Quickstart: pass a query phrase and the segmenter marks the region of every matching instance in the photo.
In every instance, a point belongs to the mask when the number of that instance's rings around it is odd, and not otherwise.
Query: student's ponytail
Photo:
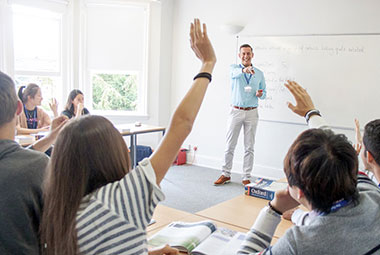
[[[24,95],[23,90],[27,87],[25,86],[21,86],[18,91],[18,96],[23,103],[24,103],[24,98],[23,100]]]
[[[28,87],[22,86],[20,87],[18,93],[18,95],[20,99],[24,104],[27,103],[28,99],[28,97],[34,98],[38,91],[40,89],[38,85],[33,83],[31,83],[26,86]],[[24,89],[25,87],[25,91]]]

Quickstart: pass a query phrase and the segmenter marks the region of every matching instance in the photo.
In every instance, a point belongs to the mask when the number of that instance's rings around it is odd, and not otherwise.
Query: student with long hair
[[[70,119],[73,117],[79,117],[83,115],[89,114],[89,113],[88,109],[84,107],[84,96],[82,92],[78,89],[73,89],[69,94],[67,102],[64,111],[60,114],[66,116]]]
[[[22,86],[19,88],[18,95],[23,104],[23,112],[18,116],[16,129],[17,129],[18,134],[28,134],[37,133],[43,131],[48,131],[51,123],[51,120],[49,116],[43,109],[39,107],[43,99],[40,87],[37,84],[31,83],[26,86]],[[52,111],[53,111],[54,117],[58,117],[57,108],[57,102],[54,98],[49,105]]]
[[[41,227],[41,239],[45,254],[148,254],[146,234],[146,229],[156,206],[164,197],[159,185],[175,158],[183,142],[190,132],[206,92],[216,60],[213,48],[208,38],[205,23],[202,31],[199,19],[195,19],[190,28],[191,46],[196,55],[202,62],[200,73],[195,77],[191,87],[173,114],[168,130],[159,146],[150,157],[143,160],[134,170],[130,169],[131,164],[126,145],[121,135],[105,117],[87,115],[69,122],[57,139],[45,180],[44,193],[44,208]],[[151,254],[177,254],[175,249],[170,251],[162,250]]]

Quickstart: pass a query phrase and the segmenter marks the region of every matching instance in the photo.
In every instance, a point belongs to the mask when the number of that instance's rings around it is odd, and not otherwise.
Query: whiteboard
[[[304,35],[302,36],[241,36],[239,40],[241,44],[249,43],[254,49],[253,65],[264,71],[267,87],[267,99],[261,101],[259,107],[260,119],[264,120],[295,123],[305,123],[304,119],[296,115],[287,108],[286,101],[295,103],[291,95],[283,85],[286,80],[295,80],[309,92],[316,106],[331,126],[336,127],[352,128],[354,124],[353,118],[357,117],[363,125],[373,119],[380,118],[380,35]]]

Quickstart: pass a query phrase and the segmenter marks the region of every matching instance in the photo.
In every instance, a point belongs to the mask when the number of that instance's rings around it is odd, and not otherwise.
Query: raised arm
[[[209,79],[204,77],[195,79],[191,87],[176,109],[173,115],[167,132],[159,146],[155,151],[150,158],[151,162],[156,174],[157,184],[159,184],[167,172],[175,158],[183,142],[189,134],[192,129],[193,124],[201,105],[209,83]],[[204,72],[211,74],[213,70],[216,60],[215,54],[207,33],[206,25],[203,23],[203,31],[202,31],[199,19],[195,19],[190,28],[190,39],[191,47],[195,54],[202,62],[200,73]]]
[[[66,123],[69,119],[65,116],[60,116],[58,117],[53,119],[51,124],[49,133],[44,137],[32,144],[32,148],[35,150],[39,151],[44,152],[54,143],[59,133],[62,128]]]
[[[362,147],[362,136],[360,130],[360,125],[359,120],[355,118],[354,120],[355,122],[355,139],[356,141],[354,145],[353,145],[358,155],[359,155]]]

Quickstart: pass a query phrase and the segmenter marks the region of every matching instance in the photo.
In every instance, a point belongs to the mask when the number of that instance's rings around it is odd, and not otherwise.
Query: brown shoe
[[[229,177],[227,177],[223,175],[221,175],[218,180],[214,182],[214,185],[220,185],[224,184],[229,183],[231,178]]]
[[[251,183],[250,180],[243,180],[242,183],[244,186]]]

